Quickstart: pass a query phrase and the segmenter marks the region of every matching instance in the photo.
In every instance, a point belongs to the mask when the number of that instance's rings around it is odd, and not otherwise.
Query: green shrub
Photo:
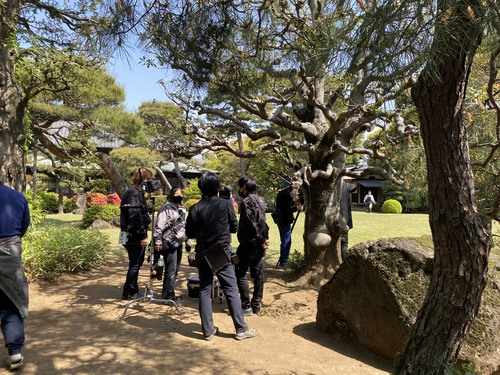
[[[200,200],[198,199],[188,199],[188,200],[184,202],[184,206],[187,212],[190,208]]]
[[[64,198],[63,203],[63,209],[64,213],[70,213],[77,208],[76,205],[76,197],[72,197],[74,198]]]
[[[155,202],[154,207],[156,212],[158,212],[159,208],[165,204],[167,200],[167,196],[165,195],[157,195],[159,196],[155,196]]]
[[[49,213],[53,213],[58,211],[58,205],[59,207],[58,198],[58,194],[54,192],[43,192],[43,191],[37,193],[36,199],[38,203],[37,204],[40,208],[41,210],[46,212]]]
[[[396,200],[392,199],[389,199],[384,202],[381,208],[381,212],[384,213],[398,213],[398,214],[402,213],[402,206],[400,202]]]
[[[292,253],[290,254],[286,264],[286,267],[294,273],[297,274],[302,274],[305,268],[306,262],[305,264],[305,259],[304,254],[295,249],[294,249]]]
[[[42,222],[45,217],[47,213],[41,209],[39,202],[41,201],[37,201],[33,202],[32,198],[32,194],[31,190],[26,192],[26,197],[28,202],[30,213],[30,226],[27,230],[31,230]]]
[[[120,215],[120,207],[115,205],[104,205],[100,206],[96,205],[97,206],[92,206],[86,209],[83,214],[82,219],[82,226],[87,229],[95,220],[99,219],[109,221],[114,217]]]
[[[109,253],[110,247],[109,241],[107,236],[95,230],[83,230],[71,227],[59,227],[48,225],[43,225],[29,231],[24,238],[23,245],[23,260],[25,269],[30,279],[41,279],[52,280],[64,272],[76,272],[89,270],[94,266],[104,261]]]
[[[192,199],[199,200],[201,197],[201,192],[198,187],[196,179],[192,179],[190,180],[189,181],[189,185],[183,189],[183,193],[185,200],[186,201]]]
[[[445,374],[448,375],[480,375],[480,373],[476,371],[475,366],[474,364],[461,364],[460,367],[456,368],[451,367],[448,365],[445,366]]]

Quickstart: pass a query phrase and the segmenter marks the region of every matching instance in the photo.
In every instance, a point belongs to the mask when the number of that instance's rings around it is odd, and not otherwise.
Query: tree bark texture
[[[310,181],[310,183],[302,185],[305,199],[304,250],[307,272],[306,279],[315,278],[314,285],[319,286],[326,280],[331,278],[341,262],[339,242],[343,230],[348,230],[340,213],[339,197],[340,190],[337,188],[339,175],[334,173],[327,178],[318,177]],[[319,169],[319,166],[313,166],[314,170]]]
[[[16,81],[15,70],[16,57],[18,52],[16,46],[16,22],[19,9],[19,0],[9,0],[0,2],[0,116],[0,180],[5,184],[19,191],[25,191],[25,159],[22,144],[25,134],[22,120],[23,114],[19,108],[19,104],[21,100],[21,93]]]
[[[123,179],[121,175],[108,155],[99,151],[96,155],[99,161],[99,164],[110,180],[114,189],[120,198],[121,198],[127,189],[128,185]]]
[[[463,123],[462,110],[470,68],[475,51],[480,43],[482,30],[481,1],[438,1],[441,18],[437,24],[431,59],[422,73],[412,91],[412,96],[418,110],[428,167],[429,217],[435,250],[435,261],[429,290],[403,354],[396,365],[396,374],[444,374],[447,365],[453,366],[456,362],[463,340],[478,310],[486,281],[488,256],[491,245],[491,223],[478,212],[467,140],[467,130]]]

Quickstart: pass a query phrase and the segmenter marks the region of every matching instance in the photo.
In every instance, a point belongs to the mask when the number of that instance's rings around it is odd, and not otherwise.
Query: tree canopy
[[[296,171],[295,177],[304,190],[307,210],[305,223],[308,236],[304,244],[308,267],[324,267],[329,272],[313,271],[328,277],[340,262],[336,248],[338,240],[347,229],[338,208],[340,177],[354,173],[346,167],[346,158],[358,155],[386,161],[363,171],[397,180],[381,141],[364,148],[361,140],[365,133],[377,126],[384,131],[393,123],[398,124],[393,129],[401,135],[417,131],[416,126],[404,123],[404,117],[390,104],[411,85],[412,77],[423,66],[426,52],[430,46],[430,24],[434,10],[432,3],[405,1],[395,8],[391,2],[307,2],[303,1],[229,2],[214,1],[146,2],[141,6],[124,5],[123,9],[143,13],[140,36],[146,47],[155,57],[150,63],[171,68],[179,72],[179,80],[172,84],[168,93],[171,100],[181,107],[186,115],[186,132],[196,137],[198,147],[214,151],[225,150],[241,157],[252,157],[263,151],[273,152],[289,165],[288,175]],[[252,141],[253,147],[243,147],[236,141],[238,133]]]

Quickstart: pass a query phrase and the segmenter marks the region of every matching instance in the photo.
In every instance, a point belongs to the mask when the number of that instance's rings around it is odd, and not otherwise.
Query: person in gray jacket
[[[1,329],[9,356],[6,363],[9,370],[14,371],[23,367],[24,361],[23,355],[21,354],[25,339],[24,326],[24,320],[28,315],[28,285],[22,263],[22,238],[28,229],[30,222],[30,214],[27,201],[21,193],[6,186],[0,182],[0,299],[0,313]]]
[[[182,204],[183,200],[183,192],[181,188],[177,187],[173,187],[170,192],[168,200],[158,211],[157,219],[154,231],[154,243],[156,252],[162,255],[164,259],[165,274],[163,279],[162,298],[173,300],[177,302],[181,300],[181,296],[175,296],[175,283],[182,256],[182,245],[187,239],[185,232],[186,214],[186,210]],[[190,247],[189,243],[186,243],[186,250],[189,251]]]

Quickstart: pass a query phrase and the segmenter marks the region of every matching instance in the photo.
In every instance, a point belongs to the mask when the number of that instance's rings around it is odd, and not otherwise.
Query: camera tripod
[[[172,299],[154,298],[153,280],[156,278],[152,276],[155,269],[154,250],[154,240],[153,236],[154,228],[154,217],[155,213],[154,206],[154,197],[150,197],[147,199],[151,200],[151,208],[148,210],[151,210],[152,218],[151,229],[152,227],[151,235],[151,239],[150,243],[147,247],[149,251],[150,278],[149,285],[145,285],[144,295],[129,301],[126,305],[122,314],[119,320],[121,322],[123,322],[127,311],[130,305],[137,302],[143,301],[156,303],[160,303],[168,305],[175,307],[178,314],[180,314],[177,302]],[[146,251],[146,247],[144,247],[142,251]]]

